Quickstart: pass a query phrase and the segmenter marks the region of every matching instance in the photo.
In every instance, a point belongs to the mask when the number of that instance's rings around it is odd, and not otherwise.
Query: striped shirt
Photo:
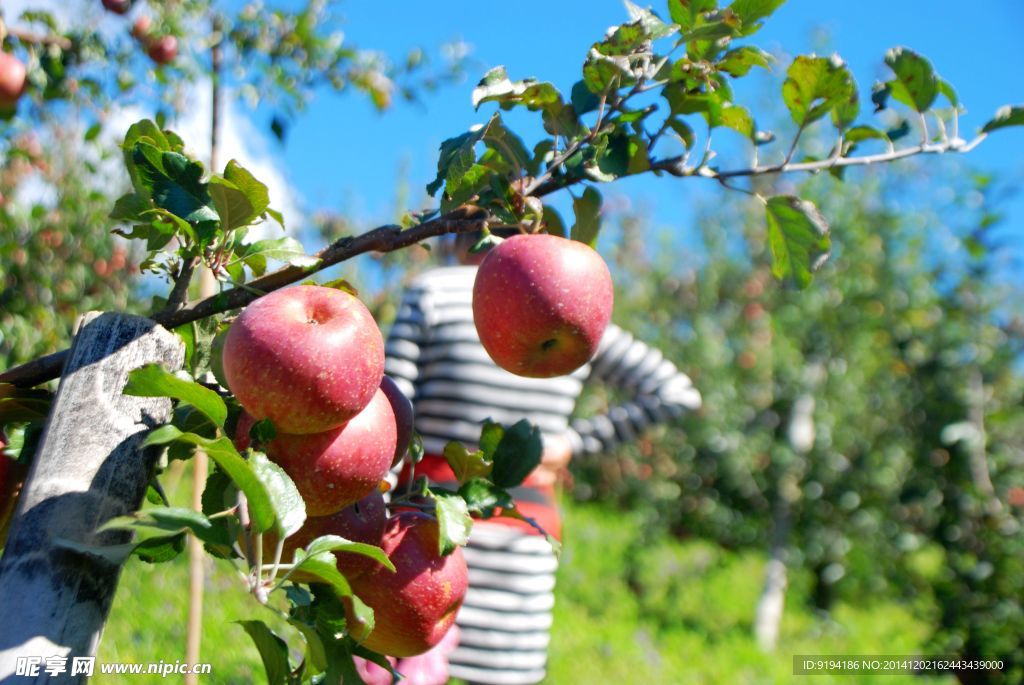
[[[436,268],[417,277],[406,291],[386,345],[386,371],[414,403],[415,424],[428,455],[441,455],[446,443],[454,439],[475,450],[483,421],[488,418],[508,426],[526,417],[546,435],[567,435],[576,455],[598,453],[633,437],[653,422],[666,421],[700,405],[701,398],[688,377],[656,351],[613,324],[609,326],[592,361],[570,375],[546,380],[519,377],[497,367],[482,347],[473,322],[472,291],[476,266]],[[552,615],[557,559],[545,538],[509,527],[509,518],[475,522],[464,552],[469,570],[469,588],[456,620],[460,630],[459,645],[449,657],[450,674],[467,682],[495,685],[532,685],[544,679]],[[588,419],[569,420],[585,381],[594,377],[622,391],[630,399]],[[550,487],[542,496],[541,514],[528,513],[541,521],[546,510],[557,527],[560,523]],[[524,511],[532,504],[517,497],[517,506]]]
[[[485,418],[507,425],[525,418],[540,428],[544,435],[567,435],[576,455],[598,453],[633,438],[651,423],[667,421],[701,405],[701,397],[687,376],[661,354],[614,324],[609,325],[593,360],[570,375],[549,379],[520,378],[496,366],[479,341],[472,315],[472,290],[476,266],[440,267],[418,276],[406,291],[386,344],[386,371],[415,404],[415,427],[422,437],[426,454],[441,454],[446,443],[454,439],[474,450]],[[585,380],[598,379],[629,394],[630,399],[590,418],[569,421]]]

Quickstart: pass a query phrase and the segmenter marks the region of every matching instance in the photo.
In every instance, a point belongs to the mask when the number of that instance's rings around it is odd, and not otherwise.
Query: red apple
[[[280,433],[263,446],[269,458],[283,468],[295,483],[306,504],[308,516],[328,516],[361,499],[378,487],[390,468],[397,440],[394,413],[385,395],[378,390],[366,408],[342,427],[320,433],[300,435]],[[248,446],[248,432],[253,420],[244,416],[239,419],[235,444],[240,450]]]
[[[547,378],[571,373],[593,357],[611,316],[613,291],[609,270],[598,253],[585,244],[548,234],[511,236],[491,250],[480,264],[473,288],[473,315],[481,342],[493,361],[501,367],[520,376]]]
[[[405,657],[424,653],[439,643],[452,627],[468,587],[468,571],[461,547],[450,555],[441,557],[438,550],[438,522],[431,517],[415,512],[402,512],[390,520],[381,545],[397,570],[393,573],[376,563],[370,571],[355,578],[351,583],[354,593],[375,611],[375,628],[363,642],[365,647],[386,655]]]
[[[131,34],[136,40],[144,42],[148,39],[152,24],[151,20],[148,16],[142,15],[137,18],[133,24],[131,31]]]
[[[25,65],[13,55],[0,51],[0,109],[13,109],[26,90],[27,78],[27,73]]]
[[[297,549],[304,548],[316,538],[327,535],[338,535],[350,541],[380,546],[387,524],[388,517],[383,493],[378,488],[367,496],[332,515],[320,517],[309,517],[300,530],[285,540],[282,558],[286,563],[291,562]],[[371,569],[376,563],[366,556],[349,552],[336,551],[338,569],[348,578],[352,578]],[[263,545],[264,555],[273,554],[277,541],[277,535],[266,532]],[[292,578],[301,582],[302,578],[294,574]]]
[[[295,434],[318,433],[339,427],[365,408],[378,389],[383,375],[384,355],[382,337],[369,311],[359,300],[344,291],[317,286],[299,286],[273,292],[251,303],[231,326],[224,342],[222,359],[224,375],[230,389],[245,409],[257,419],[270,418],[279,432]]]
[[[400,389],[393,379],[386,375],[382,379],[380,388],[388,398],[395,416],[397,431],[397,443],[392,466],[396,465],[407,452],[412,438],[414,419],[414,412],[412,403]]]
[[[102,4],[106,10],[119,15],[124,15],[132,8],[132,0],[102,0]]]
[[[166,64],[174,60],[177,56],[178,44],[177,38],[172,35],[166,35],[155,39],[148,46],[147,53],[154,62],[160,65]]]

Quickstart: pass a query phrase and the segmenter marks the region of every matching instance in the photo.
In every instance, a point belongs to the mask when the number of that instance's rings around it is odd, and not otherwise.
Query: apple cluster
[[[352,541],[381,546],[395,567],[394,573],[369,558],[352,553],[338,552],[338,566],[356,594],[375,611],[375,627],[363,642],[368,648],[396,657],[424,653],[440,641],[452,625],[467,588],[467,568],[461,550],[441,557],[438,522],[431,516],[404,511],[389,518],[380,485],[387,472],[407,451],[412,434],[413,408],[392,379],[384,375],[384,343],[371,313],[357,298],[341,290],[317,286],[300,286],[269,293],[248,306],[231,325],[223,339],[219,371],[244,410],[235,429],[235,443],[241,451],[249,447],[255,422],[270,419],[276,434],[260,446],[270,459],[286,470],[304,499],[309,517],[301,530],[284,541],[286,558],[322,535],[338,535]],[[273,546],[278,542],[268,533],[264,542]]]

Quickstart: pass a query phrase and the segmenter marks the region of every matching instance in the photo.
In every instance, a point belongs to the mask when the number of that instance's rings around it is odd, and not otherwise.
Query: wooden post
[[[149,430],[168,421],[172,405],[168,399],[127,396],[121,393],[130,370],[155,361],[170,369],[179,369],[185,352],[179,338],[146,318],[117,314],[88,313],[72,347],[39,450],[20,500],[0,566],[0,683],[85,683],[84,674],[71,675],[73,657],[94,657],[117,583],[121,566],[95,556],[69,550],[59,544],[60,539],[87,544],[120,544],[129,541],[131,533],[119,530],[97,535],[93,531],[108,519],[136,511],[141,504],[158,453],[139,451],[138,445]],[[36,678],[15,676],[18,657],[53,657],[68,657],[64,673],[48,676],[44,664]]]

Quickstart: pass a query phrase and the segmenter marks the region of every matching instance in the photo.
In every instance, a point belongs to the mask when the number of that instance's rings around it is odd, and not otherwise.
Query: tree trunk
[[[774,534],[770,558],[766,568],[765,583],[756,609],[754,631],[757,642],[762,651],[773,652],[777,644],[784,607],[785,593],[787,585],[787,569],[785,559],[789,525],[785,504],[779,504],[774,517]]]
[[[88,313],[72,347],[38,453],[21,496],[0,568],[0,683],[83,683],[86,677],[72,674],[72,658],[94,656],[114,594],[121,566],[104,559],[67,548],[61,541],[90,545],[124,544],[132,534],[121,530],[95,535],[96,528],[108,519],[136,511],[142,502],[158,452],[139,453],[138,445],[149,430],[167,421],[172,407],[169,399],[136,397],[121,394],[129,371],[150,362],[160,362],[170,369],[180,368],[185,351],[178,337],[145,318],[118,314]],[[67,657],[65,672],[50,677],[42,667],[36,677],[15,676],[18,657]]]

